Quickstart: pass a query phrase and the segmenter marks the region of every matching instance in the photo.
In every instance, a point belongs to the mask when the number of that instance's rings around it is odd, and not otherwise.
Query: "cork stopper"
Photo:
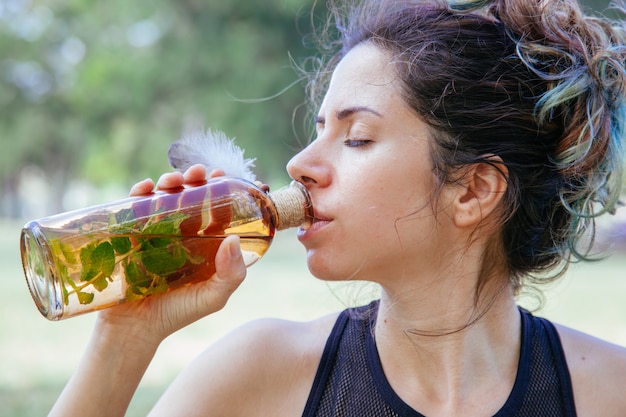
[[[299,226],[306,227],[310,226],[313,216],[313,209],[308,192],[302,184],[293,180],[289,186],[270,193],[269,196],[275,205],[278,216],[277,220],[276,229],[281,230]]]

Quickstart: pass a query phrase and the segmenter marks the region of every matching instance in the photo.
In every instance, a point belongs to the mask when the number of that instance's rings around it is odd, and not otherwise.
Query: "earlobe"
[[[458,188],[458,193],[454,202],[454,222],[459,227],[468,227],[477,226],[495,211],[499,205],[503,197],[507,187],[508,171],[500,157],[493,156],[486,162],[477,163],[469,166],[463,178],[463,186]]]

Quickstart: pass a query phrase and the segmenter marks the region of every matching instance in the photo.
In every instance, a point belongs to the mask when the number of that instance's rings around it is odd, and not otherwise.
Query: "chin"
[[[308,256],[307,259],[307,266],[312,275],[323,281],[335,282],[344,281],[349,281],[364,280],[363,275],[361,270],[361,266],[348,268],[346,265],[338,265],[332,262],[328,262],[328,259],[324,259],[320,262],[312,256]]]

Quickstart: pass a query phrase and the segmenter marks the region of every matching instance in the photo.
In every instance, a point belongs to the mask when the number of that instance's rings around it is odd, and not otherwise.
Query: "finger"
[[[216,275],[215,280],[220,282],[225,286],[224,290],[228,292],[234,291],[241,283],[244,279],[247,271],[243,258],[240,245],[240,236],[232,235],[225,238],[219,248],[215,259]]]
[[[209,178],[213,178],[223,176],[225,176],[225,171],[222,169],[214,169],[210,172],[209,177]]]
[[[184,178],[182,173],[178,172],[173,172],[169,173],[162,174],[157,183],[156,188],[160,190],[174,190],[182,187],[184,182]]]
[[[260,181],[254,181],[255,185],[261,189],[266,193],[270,191],[270,189],[269,185],[265,184]]]
[[[154,189],[154,183],[152,179],[148,178],[133,185],[129,193],[130,196],[141,196],[148,195],[152,193]]]
[[[196,164],[187,169],[187,170],[183,175],[183,179],[185,184],[190,185],[201,185],[205,183],[207,178],[206,167],[201,164]]]

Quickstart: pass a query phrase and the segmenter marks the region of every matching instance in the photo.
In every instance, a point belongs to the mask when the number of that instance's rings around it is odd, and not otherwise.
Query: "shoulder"
[[[186,368],[168,389],[155,408],[154,415],[204,415],[209,408],[213,415],[235,416],[240,415],[296,415],[303,411],[327,339],[336,320],[337,313],[308,322],[297,322],[275,319],[257,320],[241,326],[207,349]]]
[[[626,385],[626,348],[605,341],[561,325],[556,325],[563,347],[571,376],[578,416],[623,416],[626,405],[626,396],[623,389]]]
[[[250,369],[254,369],[261,373],[283,371],[287,362],[291,365],[300,365],[312,360],[318,363],[327,339],[337,318],[337,313],[307,322],[299,322],[276,319],[262,319],[251,322],[244,325],[230,334],[214,346],[207,350],[206,355],[210,357],[213,351],[222,352],[230,354],[238,353],[242,356],[240,360]],[[263,357],[263,361],[257,361],[259,357]],[[271,365],[277,365],[275,370]]]

